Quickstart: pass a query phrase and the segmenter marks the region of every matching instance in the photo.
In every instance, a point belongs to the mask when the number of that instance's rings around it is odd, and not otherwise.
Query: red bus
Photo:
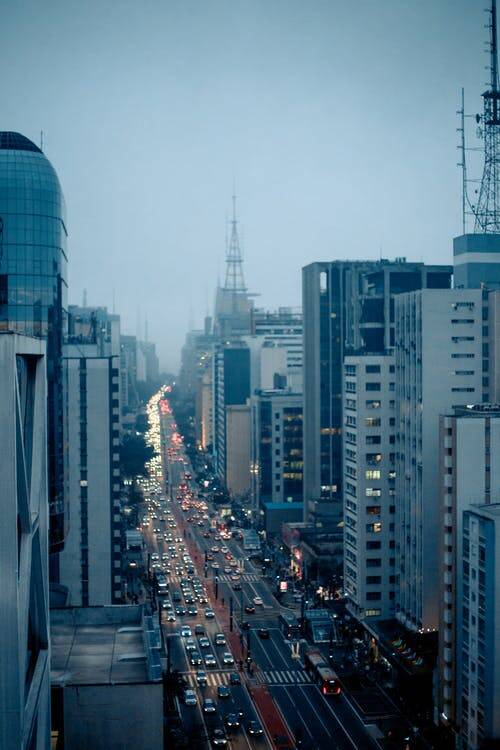
[[[323,695],[339,695],[341,692],[341,686],[338,678],[335,672],[327,663],[324,656],[317,649],[306,651],[304,658],[304,663],[306,671],[314,680],[318,685]]]

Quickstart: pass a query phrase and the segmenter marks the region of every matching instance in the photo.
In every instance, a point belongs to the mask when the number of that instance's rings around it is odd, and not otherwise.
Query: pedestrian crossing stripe
[[[278,685],[281,684],[293,685],[302,684],[312,684],[312,678],[303,670],[267,670],[256,673],[258,681],[264,684]]]
[[[207,684],[210,687],[216,687],[220,685],[229,685],[230,681],[229,677],[229,673],[225,672],[206,672]],[[198,684],[195,673],[189,673],[184,675],[188,682],[191,687],[197,687]]]
[[[262,579],[256,574],[245,573],[240,575],[238,580],[246,582],[258,582]],[[235,583],[238,581],[233,581],[229,574],[222,574],[218,576],[220,581],[228,583]]]

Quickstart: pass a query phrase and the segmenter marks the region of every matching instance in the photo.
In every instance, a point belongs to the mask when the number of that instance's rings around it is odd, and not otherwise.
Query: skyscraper
[[[305,520],[319,524],[340,522],[343,511],[342,464],[342,438],[343,422],[342,399],[342,367],[344,356],[353,353],[382,354],[394,346],[394,299],[398,294],[423,288],[444,289],[450,287],[451,267],[407,262],[405,258],[396,258],[395,261],[338,261],[313,263],[303,268],[304,382],[304,508]]]
[[[0,330],[17,332],[46,339],[47,349],[48,412],[50,543],[51,552],[58,552],[64,544],[64,485],[61,356],[63,333],[66,323],[66,299],[67,231],[65,223],[65,204],[59,180],[52,166],[39,147],[23,135],[13,132],[0,132]]]

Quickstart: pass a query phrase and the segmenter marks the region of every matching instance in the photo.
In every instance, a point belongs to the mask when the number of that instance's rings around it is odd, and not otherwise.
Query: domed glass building
[[[60,550],[64,539],[64,485],[61,353],[63,338],[66,328],[67,292],[67,232],[65,222],[65,202],[56,172],[39,147],[23,135],[13,132],[0,132],[0,330],[14,331],[31,336],[45,338],[47,342],[48,394],[50,533],[51,552]]]

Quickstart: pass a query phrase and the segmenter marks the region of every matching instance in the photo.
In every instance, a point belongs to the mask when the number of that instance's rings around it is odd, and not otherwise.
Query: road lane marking
[[[319,714],[310,700],[307,696],[306,693],[302,687],[299,687],[300,692],[302,693],[307,702],[310,706],[317,718],[319,722],[323,727],[327,735],[327,736],[331,737],[332,736],[330,732],[327,727],[322,720]]]

